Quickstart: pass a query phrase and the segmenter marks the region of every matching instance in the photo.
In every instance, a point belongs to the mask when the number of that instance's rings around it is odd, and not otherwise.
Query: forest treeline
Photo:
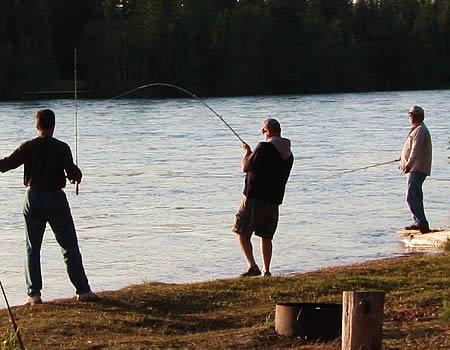
[[[0,99],[28,98],[27,91],[73,90],[74,62],[74,48],[77,47],[78,75],[82,89],[88,90],[88,97],[108,97],[150,82],[165,82],[180,85],[203,96],[243,95],[443,88],[450,88],[450,0],[183,0],[3,0],[0,15]]]

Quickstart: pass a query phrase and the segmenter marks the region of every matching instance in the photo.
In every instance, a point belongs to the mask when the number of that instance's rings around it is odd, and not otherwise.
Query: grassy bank
[[[13,308],[14,314],[20,326],[24,343],[28,349],[100,349],[104,348],[125,349],[173,348],[237,348],[241,349],[268,348],[340,349],[340,340],[324,343],[317,343],[296,338],[277,336],[274,330],[274,319],[275,303],[284,301],[319,302],[341,302],[342,292],[346,290],[386,290],[385,316],[383,327],[383,343],[386,349],[429,349],[450,348],[450,312],[449,277],[450,254],[445,253],[440,255],[407,257],[369,262],[364,264],[325,269],[289,277],[260,278],[221,280],[204,283],[186,284],[171,284],[151,283],[133,286],[118,291],[101,293],[102,301],[95,303],[78,303],[72,300],[58,300],[41,305]],[[0,311],[0,340],[11,339],[8,332],[9,324],[6,309]]]

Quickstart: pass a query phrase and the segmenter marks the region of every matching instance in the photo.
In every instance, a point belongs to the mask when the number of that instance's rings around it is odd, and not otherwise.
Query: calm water
[[[144,281],[182,282],[234,277],[245,267],[230,230],[234,215],[240,201],[244,175],[240,171],[241,149],[239,141],[213,114],[197,101],[186,99],[171,100],[117,100],[108,102],[97,100],[79,101],[79,164],[85,174],[79,196],[75,196],[73,186],[67,188],[87,272],[92,286],[96,291],[109,290]],[[449,226],[449,191],[448,152],[450,91],[420,91],[376,93],[206,99],[207,103],[227,120],[252,147],[263,138],[258,132],[262,120],[270,115],[281,120],[284,136],[291,139],[296,159],[281,211],[279,228],[274,242],[273,274],[280,275],[322,267],[404,254],[406,249],[397,242],[396,230],[411,222],[404,198],[405,177],[391,164],[326,180],[322,178],[340,171],[397,159],[409,128],[407,111],[411,104],[421,104],[426,110],[426,121],[433,138],[433,174],[424,185],[426,212],[432,227]],[[23,218],[21,212],[24,190],[21,186],[23,173],[21,169],[0,175],[0,215],[1,235],[0,276],[12,304],[21,303],[26,296],[23,270],[24,250]],[[48,107],[54,109],[58,118],[55,136],[68,142],[74,151],[74,105],[72,100],[54,100],[45,102],[1,103],[0,156],[6,156],[23,141],[35,136],[34,115],[37,110]],[[72,296],[74,292],[67,277],[60,252],[51,230],[47,229],[42,255],[44,279],[43,300]],[[259,262],[259,242],[255,240],[257,257]]]

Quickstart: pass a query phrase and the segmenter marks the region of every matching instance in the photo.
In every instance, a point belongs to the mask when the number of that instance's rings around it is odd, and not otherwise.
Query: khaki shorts
[[[277,227],[279,214],[278,205],[267,201],[244,197],[241,202],[240,207],[235,217],[232,231],[236,233],[250,238],[254,232],[258,236],[263,238],[272,239],[275,233]]]

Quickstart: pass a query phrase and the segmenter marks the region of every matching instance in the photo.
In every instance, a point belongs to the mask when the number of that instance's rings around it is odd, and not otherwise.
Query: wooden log
[[[345,291],[343,295],[342,339],[342,350],[382,350],[382,328],[384,300],[385,292],[357,292]]]

